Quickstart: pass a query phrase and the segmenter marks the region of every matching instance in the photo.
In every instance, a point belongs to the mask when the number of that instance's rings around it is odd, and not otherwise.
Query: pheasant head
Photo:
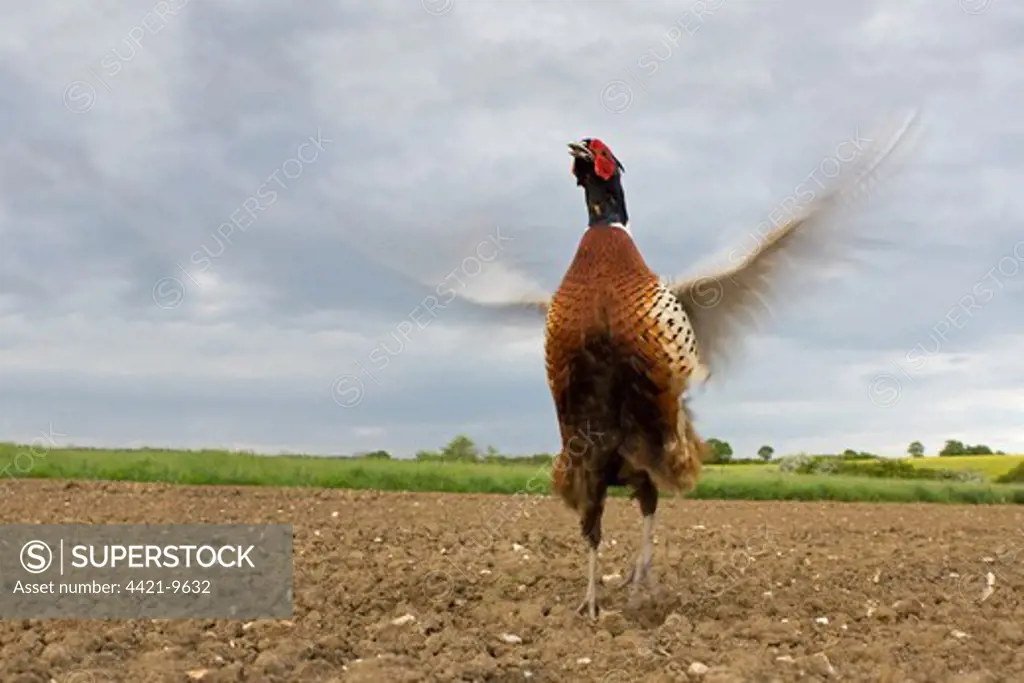
[[[580,141],[568,143],[570,155],[574,157],[572,171],[577,181],[577,185],[584,188],[590,226],[617,224],[628,227],[628,216],[620,177],[625,170],[623,166],[602,141],[595,138],[586,138]]]

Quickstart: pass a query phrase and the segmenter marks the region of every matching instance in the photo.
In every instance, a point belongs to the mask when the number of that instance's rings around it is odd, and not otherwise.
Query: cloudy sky
[[[622,160],[634,237],[655,271],[678,274],[746,237],[813,173],[828,175],[855,141],[909,106],[921,107],[922,135],[898,173],[882,184],[843,229],[866,237],[850,266],[794,270],[770,320],[747,338],[741,359],[691,399],[703,435],[727,439],[744,455],[769,442],[781,453],[849,447],[897,454],[917,438],[933,453],[947,437],[1024,452],[1024,232],[1023,7],[1005,0],[909,0],[903,3],[733,0],[661,1],[427,0],[315,3],[162,0],[150,6],[127,2],[12,4],[0,29],[0,176],[0,440],[27,440],[52,430],[60,441],[81,444],[211,446],[331,453],[385,448],[401,455],[439,446],[460,431],[506,452],[552,451],[558,434],[543,369],[541,324],[495,320],[454,304],[433,307],[440,291],[486,291],[519,270],[546,288],[556,285],[586,224],[582,195],[570,175],[566,141],[592,135],[604,139]]]

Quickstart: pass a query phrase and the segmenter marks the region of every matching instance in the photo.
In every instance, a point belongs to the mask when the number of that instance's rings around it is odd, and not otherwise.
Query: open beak
[[[587,160],[593,160],[593,154],[585,143],[579,142],[568,142],[569,151],[570,155],[576,158]]]

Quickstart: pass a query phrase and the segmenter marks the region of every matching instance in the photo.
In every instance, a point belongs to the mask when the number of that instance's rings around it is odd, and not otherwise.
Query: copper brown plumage
[[[607,446],[626,440],[622,419],[651,431],[650,440],[670,443],[680,424],[679,398],[696,356],[694,331],[684,322],[666,316],[663,304],[666,291],[623,228],[605,225],[590,226],[579,244],[578,251],[550,305],[547,319],[545,349],[548,378],[563,434],[561,461],[555,471],[555,487],[575,509],[582,503],[573,493],[567,473],[569,450],[581,451],[585,443],[592,452],[599,442]],[[682,491],[692,488],[700,467],[699,445],[681,437],[679,450],[660,456],[660,445],[649,452],[625,453],[638,471],[647,471],[659,486]],[[594,376],[581,377],[580,364],[594,365],[588,370],[623,386],[605,388],[606,393],[621,389],[622,406],[578,408],[595,381]],[[681,307],[668,310],[681,319]]]
[[[827,229],[836,223],[838,206],[877,182],[879,168],[900,143],[916,119],[916,112],[881,146],[870,147],[845,170],[838,183],[783,224],[762,234],[755,249],[726,268],[678,281],[661,279],[649,268],[632,239],[621,178],[624,168],[602,141],[589,139],[569,144],[577,184],[583,187],[590,221],[556,293],[482,305],[503,310],[529,310],[545,314],[545,359],[549,386],[555,406],[562,443],[552,473],[553,488],[580,517],[581,530],[589,546],[588,586],[578,611],[597,617],[596,567],[605,497],[609,486],[630,486],[644,519],[640,551],[624,585],[635,589],[650,576],[653,528],[659,489],[686,493],[696,485],[706,447],[695,432],[685,397],[692,381],[704,381],[721,368],[739,333],[771,312],[763,302],[772,285],[793,269],[791,257],[802,253],[817,256],[831,237]]]

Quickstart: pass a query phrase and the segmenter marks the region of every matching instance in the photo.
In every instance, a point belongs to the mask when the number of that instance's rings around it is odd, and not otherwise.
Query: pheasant
[[[602,536],[602,515],[609,486],[629,486],[643,517],[641,545],[634,564],[619,587],[630,587],[632,598],[641,585],[652,585],[652,539],[660,491],[687,493],[696,486],[707,447],[694,430],[686,395],[691,381],[704,382],[723,364],[731,337],[738,332],[744,318],[753,319],[766,309],[755,304],[782,272],[781,260],[816,244],[850,186],[835,188],[793,219],[767,233],[757,248],[737,263],[707,275],[680,280],[662,279],[648,267],[632,238],[622,181],[625,168],[602,140],[590,138],[568,144],[577,185],[583,188],[589,220],[575,255],[553,295],[486,305],[507,310],[525,307],[545,316],[545,368],[563,445],[553,465],[552,484],[564,503],[579,515],[581,532],[588,546],[587,589],[576,612],[597,618],[597,558]],[[852,189],[862,189],[911,126],[909,118],[886,147],[867,158],[853,178]]]
[[[589,545],[588,588],[578,611],[597,617],[596,588],[597,551],[601,541],[601,520],[608,487],[628,485],[638,502],[643,519],[642,545],[637,560],[623,584],[635,589],[648,577],[652,559],[652,537],[659,489],[686,492],[695,487],[705,447],[694,432],[682,393],[691,374],[706,375],[694,329],[683,303],[648,266],[629,234],[629,219],[621,178],[625,168],[600,139],[586,139],[569,145],[577,184],[584,189],[589,221],[574,258],[547,307],[545,348],[546,372],[560,427],[562,448],[553,465],[553,486],[566,504],[580,515],[582,533]]]

